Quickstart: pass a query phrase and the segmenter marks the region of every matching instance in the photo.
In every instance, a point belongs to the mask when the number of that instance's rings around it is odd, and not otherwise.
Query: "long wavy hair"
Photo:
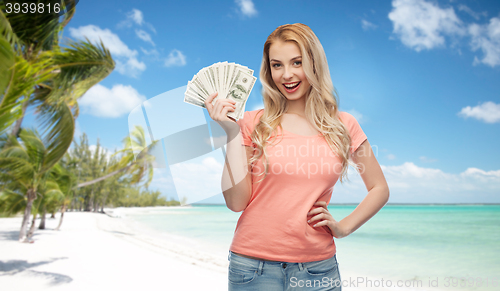
[[[269,167],[269,160],[266,149],[268,143],[276,139],[276,130],[279,126],[282,131],[281,122],[282,115],[288,110],[288,103],[286,98],[277,87],[272,78],[269,55],[269,51],[272,44],[278,41],[295,43],[299,47],[302,57],[302,67],[308,82],[311,86],[306,95],[306,105],[305,112],[306,118],[325,139],[332,151],[340,158],[342,165],[342,170],[340,174],[340,180],[342,184],[344,175],[348,181],[347,173],[348,164],[359,170],[349,157],[351,139],[345,126],[338,117],[337,93],[332,83],[325,52],[318,38],[308,26],[300,23],[281,25],[269,35],[264,45],[263,56],[260,73],[260,78],[262,85],[262,93],[265,109],[254,130],[251,134],[251,138],[256,147],[256,151],[249,162],[252,164],[265,156],[265,171],[258,176],[265,174],[262,180],[267,176]]]

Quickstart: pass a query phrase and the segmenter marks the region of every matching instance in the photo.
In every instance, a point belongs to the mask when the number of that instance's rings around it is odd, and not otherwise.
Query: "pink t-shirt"
[[[336,249],[333,236],[328,226],[312,227],[319,221],[307,222],[312,216],[306,216],[316,201],[325,201],[329,204],[332,194],[333,188],[340,175],[341,167],[340,160],[329,147],[326,141],[320,134],[313,136],[304,136],[278,129],[278,136],[267,147],[267,151],[269,158],[269,167],[267,176],[263,181],[256,183],[264,177],[256,175],[264,172],[263,158],[252,167],[252,193],[250,201],[238,220],[230,250],[237,253],[269,260],[289,262],[308,262],[328,259],[335,255]],[[346,126],[351,137],[351,155],[367,138],[357,121],[352,115],[346,112],[340,112],[340,119]],[[243,139],[242,143],[246,146],[253,146],[250,135],[263,113],[263,109],[245,112],[244,117],[237,121],[240,127]]]

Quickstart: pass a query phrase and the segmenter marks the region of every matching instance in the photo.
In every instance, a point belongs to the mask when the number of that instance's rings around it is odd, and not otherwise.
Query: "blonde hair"
[[[269,161],[266,149],[268,143],[274,135],[276,128],[281,126],[281,118],[288,108],[288,103],[286,98],[276,86],[272,78],[269,56],[269,50],[272,44],[278,41],[295,43],[300,49],[302,56],[302,66],[307,80],[311,86],[306,95],[306,105],[305,114],[308,121],[322,134],[332,151],[338,155],[341,160],[342,168],[340,175],[340,180],[342,184],[344,175],[348,180],[347,174],[348,164],[352,165],[357,170],[357,166],[349,158],[351,139],[345,126],[338,118],[337,93],[333,86],[324,50],[318,38],[308,26],[300,23],[279,26],[276,30],[271,33],[264,44],[263,57],[260,73],[260,79],[263,87],[262,92],[265,110],[251,135],[251,139],[256,146],[256,152],[250,160],[250,165],[265,156],[265,171],[259,175],[265,174],[263,179],[268,175]]]

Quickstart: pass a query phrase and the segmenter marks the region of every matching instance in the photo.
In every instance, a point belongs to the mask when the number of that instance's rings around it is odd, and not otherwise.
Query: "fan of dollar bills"
[[[213,92],[218,92],[218,96],[211,102],[214,104],[216,100],[221,98],[225,99],[229,98],[237,102],[235,111],[228,111],[227,116],[237,120],[243,117],[245,109],[246,102],[257,78],[253,76],[253,71],[247,67],[238,64],[225,62],[219,62],[207,67],[201,69],[188,83],[184,98],[184,102],[205,108],[205,101]]]

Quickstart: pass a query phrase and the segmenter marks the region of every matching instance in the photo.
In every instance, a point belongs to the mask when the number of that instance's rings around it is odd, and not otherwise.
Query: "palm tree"
[[[8,128],[14,123],[11,136],[3,137],[1,146],[3,155],[1,163],[11,162],[18,163],[16,169],[10,163],[1,168],[1,174],[6,180],[23,177],[28,171],[36,175],[31,177],[32,181],[23,181],[27,201],[20,236],[20,241],[26,241],[26,226],[38,188],[50,170],[63,156],[71,144],[74,132],[74,120],[79,114],[77,99],[83,95],[86,91],[106,77],[114,68],[115,64],[109,52],[102,44],[95,46],[88,40],[81,42],[67,41],[67,47],[59,47],[59,38],[65,26],[71,19],[75,11],[76,0],[61,0],[62,7],[66,12],[60,21],[60,14],[41,13],[29,14],[17,13],[4,14],[5,4],[3,0],[0,4],[0,65],[0,98],[0,135],[4,134]],[[24,135],[23,146],[17,141],[17,137],[21,137],[21,124],[28,105],[34,105],[43,128],[45,128],[43,142],[35,138],[28,131]],[[23,1],[14,0],[8,2],[12,4]],[[41,155],[45,156],[43,160],[39,160]]]
[[[77,182],[77,178],[71,170],[74,170],[78,164],[79,160],[73,159],[67,152],[63,159],[60,160],[59,163],[54,166],[53,171],[53,178],[58,184],[62,194],[62,199],[60,200],[61,212],[60,220],[58,225],[55,230],[59,230],[62,224],[65,212],[67,208],[71,202],[74,196],[74,192],[71,187]]]
[[[63,202],[66,196],[64,194],[61,188],[62,181],[59,180],[59,173],[54,173],[55,167],[56,169],[57,163],[52,169],[50,180],[45,184],[45,190],[41,197],[43,197],[42,206],[41,223],[40,221],[39,229],[45,229],[46,213],[55,213]]]
[[[21,212],[26,208],[26,201],[24,193],[15,190],[22,188],[18,186],[8,185],[4,185],[5,187],[0,192],[0,213],[5,214],[3,215],[11,216]]]
[[[15,122],[12,133],[17,136],[27,107],[35,101],[44,102],[50,99],[51,103],[68,98],[69,100],[77,98],[113,70],[114,64],[109,54],[101,53],[95,54],[96,48],[90,44],[91,50],[80,50],[86,43],[74,43],[70,41],[68,45],[71,49],[67,51],[59,46],[59,39],[63,29],[74,15],[77,0],[61,0],[61,7],[66,11],[61,22],[59,13],[12,13],[4,14],[6,2],[2,1],[0,5],[0,42],[6,53],[0,55],[0,63],[7,62],[0,72],[0,76],[5,75],[8,81],[0,85],[0,93],[3,97],[0,106],[0,119],[5,122],[0,122],[0,135],[4,132],[8,126]],[[22,4],[23,0],[11,0],[9,4]],[[44,4],[53,4],[52,0],[38,1]],[[8,113],[6,109],[14,109],[14,113]],[[78,62],[70,62],[74,59]],[[6,45],[10,43],[10,48]]]
[[[40,184],[38,190],[39,194],[33,203],[32,210],[33,217],[31,226],[28,232],[27,239],[29,240],[32,236],[35,230],[35,225],[36,219],[38,214],[41,214],[41,220],[40,224],[39,229],[45,229],[45,217],[47,209],[53,208],[58,202],[63,199],[63,195],[61,191],[57,182],[52,179],[54,175],[52,170],[55,168],[52,168],[50,174],[44,176],[48,180],[43,180]]]
[[[74,118],[78,117],[79,112],[77,99],[83,95],[86,91],[106,77],[114,68],[115,64],[109,52],[100,42],[100,46],[95,46],[88,40],[81,42],[67,41],[67,47],[60,47],[59,38],[65,26],[72,17],[75,11],[76,0],[62,0],[62,7],[67,10],[61,22],[58,14],[41,13],[29,14],[17,13],[4,14],[0,12],[0,51],[6,51],[0,54],[0,63],[5,63],[0,69],[0,77],[5,75],[8,82],[0,82],[0,93],[2,97],[0,104],[0,134],[4,133],[7,128],[15,122],[11,134],[18,135],[28,105],[35,105],[48,129],[58,121],[54,117],[73,111]],[[6,9],[3,0],[0,4],[0,10]],[[23,2],[19,0],[13,0],[8,3]],[[53,3],[48,0],[42,2]]]
[[[116,152],[110,157],[112,158],[120,154],[121,156],[119,162],[114,164],[109,167],[109,174],[106,174],[96,179],[78,184],[75,188],[85,187],[104,180],[119,173],[129,174],[133,176],[128,181],[133,184],[137,184],[141,182],[146,174],[147,174],[146,180],[144,186],[148,187],[152,181],[153,177],[153,162],[156,157],[150,154],[151,149],[160,141],[155,141],[151,144],[147,145],[144,129],[140,126],[136,126],[130,134],[132,137],[128,136],[123,139],[124,149]]]
[[[150,148],[156,144],[156,142],[149,146],[147,145],[143,128],[136,127],[131,134],[133,138],[128,137],[123,140],[125,144],[124,149],[116,152],[107,160],[105,152],[100,149],[99,140],[94,151],[90,151],[86,133],[82,135],[78,144],[75,140],[75,146],[68,153],[64,160],[72,160],[75,166],[70,168],[77,180],[90,180],[85,182],[80,182],[72,186],[74,202],[81,200],[84,204],[84,210],[98,212],[100,207],[101,213],[109,198],[114,198],[121,193],[120,189],[142,182],[143,178],[147,175],[146,185],[149,185],[153,177],[153,170],[152,163],[155,157],[149,154]],[[140,152],[137,158],[133,152]],[[123,154],[119,160],[117,160],[119,154]],[[125,179],[120,179],[125,176]]]
[[[98,205],[101,204],[101,210],[106,201],[109,192],[115,190],[109,188],[113,187],[117,188],[123,186],[124,182],[118,183],[115,180],[121,179],[122,175],[115,175],[107,176],[109,172],[109,167],[116,162],[116,158],[108,159],[107,154],[101,146],[98,139],[95,150],[91,150],[85,132],[80,138],[79,144],[75,141],[74,147],[69,151],[66,160],[74,160],[74,167],[71,168],[78,181],[93,180],[107,175],[105,180],[101,179],[95,183],[90,183],[88,187],[77,187],[77,184],[72,185],[71,187],[77,197],[82,197],[84,200],[84,211],[91,211],[93,207],[94,213],[99,211]]]
[[[11,192],[21,193],[25,193],[26,199],[26,204],[19,239],[22,243],[29,241],[26,230],[33,204],[38,194],[43,194],[46,192],[57,192],[58,188],[52,183],[47,185],[53,165],[60,159],[58,155],[53,153],[59,149],[51,148],[44,143],[36,130],[22,129],[19,135],[21,143],[12,135],[7,135],[9,143],[7,146],[7,140],[4,138],[0,140],[0,144],[4,148],[0,152],[0,181],[10,187],[16,186],[19,188],[9,188]],[[70,136],[60,138],[71,139]]]

